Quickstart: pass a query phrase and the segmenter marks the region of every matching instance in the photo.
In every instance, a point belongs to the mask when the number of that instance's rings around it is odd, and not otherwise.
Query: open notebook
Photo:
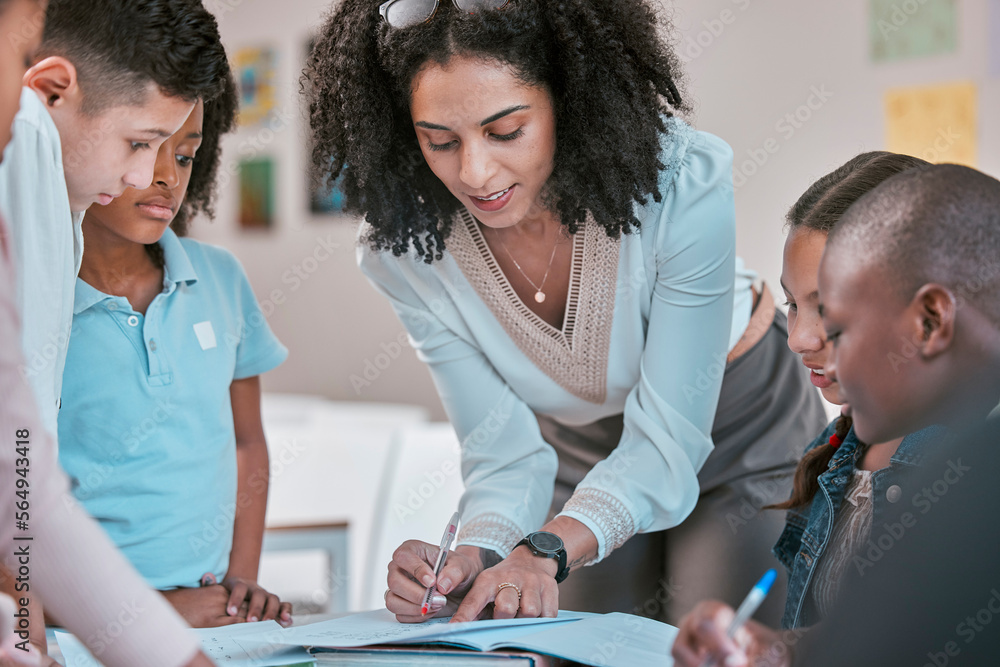
[[[320,648],[355,647],[377,644],[403,645],[430,644],[454,646],[481,651],[514,649],[548,655],[584,664],[611,667],[657,666],[670,667],[670,648],[678,630],[672,626],[629,614],[592,614],[562,611],[556,619],[513,619],[504,621],[492,620],[450,625],[445,619],[436,619],[424,624],[400,624],[384,609],[284,630],[279,641]]]
[[[346,649],[376,646],[445,645],[486,652],[501,649],[514,649],[601,667],[671,667],[669,652],[677,630],[671,626],[629,614],[593,614],[561,611],[558,618],[490,620],[450,625],[446,619],[434,619],[424,624],[399,624],[388,610],[383,609],[286,629],[273,622],[249,623],[208,630],[196,630],[206,651],[218,664],[245,667],[268,667],[308,664],[314,659],[321,664],[394,664],[369,660],[345,661],[335,655],[324,655],[324,649]],[[70,653],[81,646],[69,635],[56,633],[68,667],[81,667],[99,664],[87,655],[82,661],[70,660]],[[469,654],[435,652],[438,662],[472,658]],[[311,647],[316,657],[309,656],[302,647]],[[410,664],[417,660],[411,657],[401,664]],[[537,661],[526,664],[536,667],[544,663]],[[370,652],[385,654],[384,648]]]
[[[302,647],[274,644],[267,640],[283,630],[274,620],[252,623],[243,623],[215,628],[191,630],[199,637],[203,652],[217,664],[229,667],[308,667],[315,664],[315,659]],[[66,667],[101,667],[102,665],[74,635],[56,630],[55,636]]]

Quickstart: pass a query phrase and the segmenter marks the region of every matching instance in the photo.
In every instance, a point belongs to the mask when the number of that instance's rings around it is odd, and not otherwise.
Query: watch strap
[[[560,583],[566,579],[570,571],[567,565],[567,554],[564,546],[552,553],[536,550],[530,541],[531,533],[522,539],[515,547],[516,548],[522,545],[527,546],[532,553],[537,556],[547,558],[554,558],[557,560],[558,570],[555,576],[556,584]]]

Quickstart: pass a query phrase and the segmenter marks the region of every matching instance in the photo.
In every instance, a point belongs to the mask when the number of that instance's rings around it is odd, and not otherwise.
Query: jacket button
[[[887,501],[891,503],[895,503],[899,501],[902,496],[902,491],[900,485],[892,485],[887,489],[886,493],[886,497]]]

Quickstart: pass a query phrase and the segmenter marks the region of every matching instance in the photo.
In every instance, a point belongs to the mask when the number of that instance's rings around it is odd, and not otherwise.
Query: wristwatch
[[[567,556],[562,539],[554,533],[543,531],[537,531],[529,534],[518,543],[515,548],[525,544],[535,556],[558,559],[558,571],[555,577],[556,583],[561,583],[568,576],[570,569],[567,565]]]

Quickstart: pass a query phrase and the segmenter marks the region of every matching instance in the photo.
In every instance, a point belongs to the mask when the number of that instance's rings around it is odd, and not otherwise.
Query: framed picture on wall
[[[344,212],[344,204],[345,196],[341,186],[342,182],[342,175],[333,184],[331,188],[324,185],[312,185],[310,193],[310,212],[317,215],[326,215],[339,214]]]
[[[275,192],[274,182],[275,176],[275,168],[273,159],[269,157],[243,161],[239,167],[239,224],[242,229],[270,229],[274,226]]]
[[[869,11],[870,55],[873,62],[884,62],[954,53],[958,47],[958,0],[922,0],[902,3],[897,0],[870,0]]]
[[[238,122],[241,127],[247,127],[263,123],[275,109],[276,88],[276,51],[270,48],[244,48],[237,51],[234,58],[235,73],[240,93],[240,105]]]

